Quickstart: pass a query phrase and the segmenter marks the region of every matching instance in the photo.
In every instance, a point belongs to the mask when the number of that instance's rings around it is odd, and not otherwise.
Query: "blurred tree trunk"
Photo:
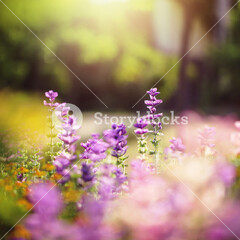
[[[191,107],[191,95],[188,83],[187,69],[190,57],[188,53],[181,61],[180,63],[179,76],[179,80],[177,94],[177,106],[179,110],[182,110]],[[181,43],[180,56],[178,57],[182,58],[189,50],[190,46],[189,46],[193,21],[193,16],[189,9],[186,7],[184,7],[185,11],[184,18],[184,28]]]

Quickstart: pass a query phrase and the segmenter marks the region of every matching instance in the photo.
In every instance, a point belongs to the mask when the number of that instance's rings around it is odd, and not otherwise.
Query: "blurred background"
[[[75,104],[82,110],[94,113],[94,111],[127,112],[132,112],[145,109],[143,99],[133,108],[132,108],[148,89],[164,76],[164,78],[156,85],[164,102],[161,106],[164,111],[173,110],[177,111],[190,110],[208,114],[227,114],[232,113],[239,114],[240,96],[240,3],[225,17],[214,28],[201,42],[194,47],[190,53],[165,76],[165,75],[198,40],[238,1],[234,0],[56,0],[30,0],[4,0],[5,4],[47,45],[48,49],[0,2],[0,97],[1,101],[0,116],[0,129],[18,128],[22,123],[38,131],[44,128],[42,119],[44,117],[42,103],[45,91],[51,89],[58,91],[61,100]],[[87,86],[84,86],[49,50],[51,49]],[[91,89],[109,108],[108,110],[87,88]]]
[[[131,110],[133,105],[142,97],[146,90],[153,86],[237,1],[233,0],[85,0],[30,0],[5,0],[4,2],[48,47],[111,109]],[[239,93],[240,81],[240,3],[190,52],[190,53],[159,82],[157,86],[160,91],[165,102],[163,107],[177,110],[190,109],[205,111],[233,111],[238,109],[240,97]],[[105,109],[105,106],[38,40],[1,2],[0,9],[0,86],[2,90],[17,91],[22,91],[30,94],[51,89],[56,90],[65,101],[76,104],[83,110]],[[133,110],[143,107],[142,101]]]

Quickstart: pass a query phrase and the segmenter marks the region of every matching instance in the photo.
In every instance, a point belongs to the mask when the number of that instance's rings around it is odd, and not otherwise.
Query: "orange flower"
[[[5,188],[6,191],[12,191],[13,189],[13,187],[9,185],[6,185]]]
[[[21,187],[23,184],[22,182],[18,181],[17,180],[16,185],[17,187]]]
[[[55,166],[51,164],[45,164],[43,167],[43,169],[48,170],[46,171],[51,171],[55,169]]]
[[[37,170],[35,174],[33,174],[39,177],[44,176],[46,173],[42,171]]]
[[[62,177],[63,176],[57,173],[56,173],[52,175],[52,179],[56,180],[57,181],[61,179]]]
[[[15,228],[15,229],[12,235],[12,238],[20,239],[21,238],[29,240],[31,239],[31,237],[30,233],[27,229],[20,225],[17,225]]]
[[[30,191],[31,190],[27,187],[26,186],[23,190],[23,195],[25,196],[29,195]]]
[[[17,201],[18,204],[22,206],[28,210],[31,209],[32,205],[32,204],[28,202],[28,201],[24,199],[21,199]]]

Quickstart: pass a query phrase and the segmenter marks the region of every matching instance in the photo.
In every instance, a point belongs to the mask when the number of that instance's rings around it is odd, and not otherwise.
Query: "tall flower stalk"
[[[138,140],[138,145],[139,151],[142,155],[142,158],[145,158],[145,153],[147,152],[147,148],[144,134],[149,133],[153,134],[153,139],[151,142],[154,148],[155,149],[150,151],[150,155],[154,155],[154,161],[156,169],[157,172],[158,170],[159,156],[159,151],[158,151],[160,139],[159,137],[162,135],[160,131],[162,129],[162,125],[160,121],[160,117],[162,117],[163,113],[156,113],[157,110],[156,107],[163,102],[161,99],[157,99],[156,96],[161,93],[157,91],[157,88],[153,88],[146,92],[148,93],[150,98],[149,100],[145,100],[145,104],[147,107],[149,111],[147,115],[142,117],[142,118],[137,119],[137,123],[134,125],[137,129],[135,130],[135,134],[141,135]]]
[[[60,134],[58,135],[59,139],[63,142],[62,149],[62,151],[59,156],[57,156],[54,162],[57,172],[63,176],[60,182],[63,183],[67,182],[70,178],[71,177],[70,170],[73,169],[73,164],[77,157],[75,153],[76,151],[76,143],[80,138],[81,137],[77,135],[77,131],[80,127],[81,126],[77,125],[77,121],[75,117],[68,114],[69,110],[69,108],[65,106],[66,104],[64,103],[60,105],[59,104],[58,110],[57,108],[56,114],[63,123],[62,126],[62,130]]]
[[[48,136],[50,139],[50,144],[49,142],[50,151],[46,154],[50,156],[51,162],[53,162],[55,156],[54,151],[54,145],[53,141],[56,136],[53,131],[54,127],[52,116],[53,112],[58,105],[59,107],[59,103],[55,102],[55,100],[58,96],[58,93],[53,91],[54,90],[50,90],[47,92],[45,92],[45,96],[48,98],[49,102],[48,103],[45,99],[44,102],[43,102],[45,106],[49,107],[49,110],[50,114],[48,118],[49,122],[50,122],[49,124],[50,134],[49,132]]]
[[[126,127],[124,124],[116,125],[118,124],[113,124],[112,127],[112,129],[105,130],[104,133],[104,137],[105,139],[109,144],[112,149],[111,155],[117,159],[116,163],[117,167],[120,167],[120,165],[123,169],[124,174],[125,174],[127,165],[126,162],[126,158],[127,160],[128,156],[124,156],[127,150],[127,142]]]

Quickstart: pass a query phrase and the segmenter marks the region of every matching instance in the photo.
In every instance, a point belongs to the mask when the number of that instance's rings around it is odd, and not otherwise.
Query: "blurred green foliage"
[[[90,0],[54,0],[50,1],[44,0],[40,2],[36,0],[29,1],[25,0],[14,1],[10,0],[5,0],[4,3],[57,55],[75,72],[78,73],[78,69],[100,63],[105,63],[107,67],[112,67],[108,71],[108,77],[118,82],[145,82],[158,78],[165,73],[166,69],[170,68],[173,60],[166,62],[167,57],[157,52],[153,45],[153,38],[149,21],[154,2],[153,0],[131,0],[126,4],[119,2],[104,4],[97,4]],[[71,80],[72,76],[47,48],[45,48],[7,8],[1,4],[0,11],[0,73],[1,87],[8,86],[16,88],[22,87],[29,88],[45,88],[58,85],[58,88],[66,91],[71,88]],[[87,81],[94,81],[88,78]],[[168,78],[171,80],[171,74]]]
[[[4,3],[50,48],[48,49],[0,2],[0,88],[10,87],[14,89],[35,90],[41,90],[54,89],[58,91],[65,97],[64,93],[69,93],[70,101],[77,104],[82,103],[82,108],[89,108],[96,106],[95,98],[64,66],[49,50],[50,49],[92,90],[105,102],[114,104],[114,106],[128,107],[136,102],[148,88],[152,87],[178,60],[181,56],[177,54],[172,56],[157,49],[153,26],[153,17],[156,0],[146,0],[110,1],[104,4],[104,0],[54,0],[50,1],[44,0],[40,1],[34,0],[5,0]],[[201,98],[203,105],[217,104],[225,96],[230,101],[235,101],[239,99],[237,90],[240,85],[239,80],[240,47],[239,20],[240,12],[239,7],[231,11],[229,35],[227,42],[208,51],[209,56],[199,60],[204,62],[204,69],[198,68],[194,62],[190,62],[186,70],[186,78],[195,80],[190,82],[187,92],[192,92],[190,102],[196,95],[196,105]],[[181,4],[186,10],[191,12],[193,19],[199,18],[203,26],[207,30],[217,21],[215,13],[216,1],[200,0],[174,0]],[[179,84],[179,68],[182,64],[178,64],[156,86],[161,90],[163,100],[170,99],[177,91],[181,95]],[[120,102],[115,99],[123,99],[123,95],[128,95],[129,97]],[[166,27],[170,27],[172,23],[166,23]],[[192,46],[186,46],[188,50]]]
[[[1,237],[8,231],[10,230],[12,226],[13,226],[27,213],[27,209],[24,207],[18,204],[17,201],[16,197],[14,197],[4,191],[4,188],[0,187],[0,231]]]

